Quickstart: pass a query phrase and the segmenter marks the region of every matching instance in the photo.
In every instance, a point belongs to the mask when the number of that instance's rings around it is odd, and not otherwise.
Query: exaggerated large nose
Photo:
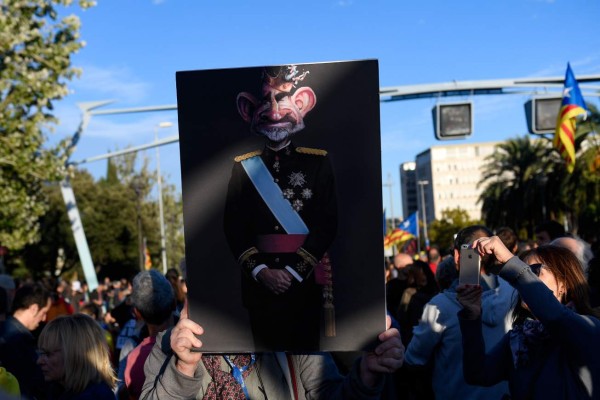
[[[269,109],[263,114],[272,121],[278,121],[282,119],[287,113],[284,108],[281,107],[275,95],[276,94],[271,93],[269,101]]]

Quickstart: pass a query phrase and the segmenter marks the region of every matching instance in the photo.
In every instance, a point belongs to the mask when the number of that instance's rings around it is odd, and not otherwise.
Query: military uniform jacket
[[[333,172],[326,151],[290,145],[276,152],[268,148],[241,156],[236,158],[228,188],[224,219],[224,228],[227,239],[234,256],[243,267],[246,285],[251,284],[256,291],[262,291],[265,297],[269,297],[270,293],[260,285],[252,281],[251,272],[256,265],[265,264],[270,268],[278,269],[290,266],[305,281],[314,283],[313,267],[329,248],[336,234],[337,226],[337,205]],[[299,250],[291,253],[265,253],[261,250],[260,237],[265,235],[280,234],[287,234],[266,204],[249,178],[240,162],[249,157],[261,157],[268,170],[284,196],[298,213],[308,228],[309,232]],[[253,299],[244,296],[244,303],[260,301],[261,295],[254,292]],[[254,254],[255,262],[245,263],[248,254]],[[298,263],[299,253],[306,262]]]

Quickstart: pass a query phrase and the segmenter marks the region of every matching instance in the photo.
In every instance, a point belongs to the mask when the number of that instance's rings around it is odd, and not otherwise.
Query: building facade
[[[403,212],[403,218],[406,218],[418,210],[417,195],[416,172],[416,162],[405,162],[400,165],[400,183]]]
[[[415,165],[414,191],[420,219],[424,218],[422,210],[424,206],[427,223],[442,217],[442,210],[460,208],[467,211],[470,219],[476,220],[481,219],[481,205],[477,203],[482,189],[477,187],[482,175],[481,170],[486,158],[494,152],[495,146],[500,142],[489,142],[485,143],[477,143],[434,146],[416,156]],[[407,209],[411,200],[410,195],[404,197],[405,190],[404,186],[402,192],[403,209]],[[402,179],[400,185],[405,185]],[[409,187],[405,191],[409,194]]]

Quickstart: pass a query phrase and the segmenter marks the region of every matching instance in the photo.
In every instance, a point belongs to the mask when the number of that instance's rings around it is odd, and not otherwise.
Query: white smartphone
[[[481,259],[478,252],[468,244],[461,245],[460,253],[459,272],[459,284],[479,284],[480,276],[480,267]]]

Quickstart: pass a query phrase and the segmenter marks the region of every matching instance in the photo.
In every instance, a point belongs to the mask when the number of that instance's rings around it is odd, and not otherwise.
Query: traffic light
[[[432,110],[435,135],[438,140],[442,140],[463,139],[470,136],[473,130],[473,105],[471,101],[467,102],[448,103],[440,104],[436,104]]]
[[[524,104],[525,109],[528,129],[531,134],[546,134],[555,132],[558,114],[562,101],[562,97],[535,97]]]

